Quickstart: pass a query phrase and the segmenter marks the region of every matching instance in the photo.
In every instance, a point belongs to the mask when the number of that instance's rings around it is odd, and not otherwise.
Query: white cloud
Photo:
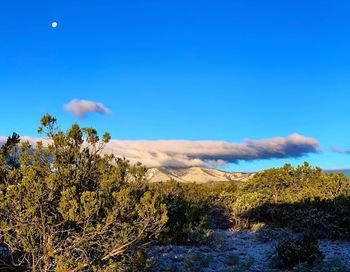
[[[227,142],[221,141],[200,141],[178,140],[112,140],[105,147],[104,153],[112,153],[118,156],[127,158],[133,163],[139,161],[149,167],[180,167],[203,166],[222,166],[228,163],[237,163],[240,161],[247,161],[271,159],[286,158],[296,158],[311,154],[320,152],[320,144],[316,139],[310,138],[295,133],[285,137],[277,137],[268,139],[256,140],[247,139],[240,143]],[[30,140],[32,143],[38,140],[25,137],[22,139]],[[0,142],[5,140],[5,138],[0,138]]]
[[[227,163],[237,163],[242,160],[247,161],[280,158],[297,158],[312,153],[318,153],[320,150],[320,145],[318,141],[312,138],[308,138],[295,133],[284,138],[282,137],[260,140],[255,140],[245,139],[242,143],[238,143],[219,141],[198,141],[176,140],[134,141],[122,140],[113,140],[105,147],[105,152],[114,154],[128,158],[133,162],[140,161],[150,167],[159,167],[163,166],[174,167],[203,166],[221,166]]]
[[[73,100],[72,100],[68,103],[64,105],[64,109],[69,112],[73,113],[75,116],[79,117],[83,117],[87,115],[88,113],[93,112],[103,114],[110,114],[111,110],[101,103],[87,100],[79,100],[75,99]]]

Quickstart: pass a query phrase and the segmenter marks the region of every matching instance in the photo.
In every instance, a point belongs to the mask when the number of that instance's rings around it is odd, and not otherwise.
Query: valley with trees
[[[42,119],[38,130],[48,141],[31,144],[14,132],[0,148],[0,271],[174,271],[350,271],[350,179],[342,173],[324,173],[321,168],[312,166],[307,163],[294,167],[290,164],[258,172],[247,179],[239,181],[229,180],[204,183],[183,183],[173,180],[162,182],[150,182],[147,178],[147,168],[140,163],[132,164],[125,159],[101,152],[110,139],[108,132],[101,137],[94,128],[82,128],[75,123],[66,132],[59,128],[56,118],[46,114]]]

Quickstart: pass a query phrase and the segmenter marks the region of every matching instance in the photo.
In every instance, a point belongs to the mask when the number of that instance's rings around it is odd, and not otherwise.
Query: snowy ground
[[[271,264],[275,251],[276,242],[289,234],[288,231],[281,230],[277,231],[264,231],[250,232],[246,231],[233,233],[231,230],[214,230],[214,238],[208,245],[198,246],[174,246],[170,245],[164,246],[152,246],[150,254],[158,263],[157,271],[204,271],[202,272],[227,271],[277,271],[272,268]],[[325,261],[329,260],[335,257],[339,259],[350,269],[350,242],[338,241],[320,240],[319,242],[321,251],[325,254]]]

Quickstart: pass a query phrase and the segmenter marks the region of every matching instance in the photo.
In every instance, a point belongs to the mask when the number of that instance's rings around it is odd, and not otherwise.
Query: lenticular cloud
[[[295,133],[285,137],[277,137],[268,139],[256,140],[247,139],[240,143],[220,141],[200,141],[178,140],[111,140],[104,149],[104,153],[112,154],[129,159],[133,163],[139,161],[149,167],[181,167],[204,166],[221,166],[230,163],[237,163],[240,161],[248,161],[272,159],[285,158],[297,158],[314,153],[319,153],[320,149],[320,144],[316,139],[308,137]],[[33,142],[40,140],[26,137],[24,139]],[[2,142],[6,139],[1,137],[0,142]]]
[[[227,163],[237,163],[240,161],[247,161],[280,158],[296,158],[304,156],[311,153],[318,153],[320,149],[320,144],[316,139],[305,137],[296,133],[283,138],[279,137],[261,140],[253,140],[247,139],[240,143],[227,142],[221,141],[197,141],[175,140],[138,141],[112,140],[106,147],[105,152],[114,154],[125,157],[134,162],[139,160],[150,167],[178,167],[201,166],[216,166],[223,165]]]

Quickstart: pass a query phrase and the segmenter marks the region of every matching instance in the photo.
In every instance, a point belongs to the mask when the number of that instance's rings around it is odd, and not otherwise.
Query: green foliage
[[[127,271],[130,272],[149,272],[153,271],[156,267],[156,261],[151,259],[144,248],[138,248],[138,249],[131,253],[128,260],[126,260],[127,266],[128,267]]]
[[[275,224],[281,227],[289,227],[296,231],[302,231],[310,227],[317,235],[333,238],[350,238],[350,179],[342,174],[323,174],[320,168],[312,168],[306,162],[304,165],[296,167],[286,165],[281,168],[277,168],[269,169],[255,175],[255,177],[242,185],[239,189],[229,208],[231,211],[231,219],[236,228],[249,227],[252,223],[261,222],[271,224]]]
[[[206,242],[211,233],[209,227],[219,227],[226,223],[225,227],[227,228],[226,211],[224,207],[224,193],[230,196],[237,189],[237,185],[232,182],[222,182],[205,184],[185,183],[179,183],[174,180],[162,183],[154,183],[150,185],[153,190],[160,193],[164,202],[167,207],[169,217],[166,230],[163,234],[161,239],[163,243],[188,244],[196,244]],[[211,221],[211,226],[209,224]]]
[[[43,117],[38,131],[49,139],[31,146],[29,142],[21,141],[15,132],[0,149],[0,244],[5,246],[10,253],[9,264],[24,266],[24,270],[41,271],[150,271],[153,266],[143,247],[154,240],[161,243],[189,244],[206,242],[210,234],[210,228],[229,228],[228,217],[236,228],[244,228],[265,223],[277,227],[289,227],[296,231],[313,230],[316,235],[337,238],[350,238],[350,179],[341,174],[323,174],[320,168],[314,168],[306,164],[296,167],[287,164],[281,168],[269,169],[257,174],[250,180],[237,185],[233,182],[225,182],[205,184],[181,184],[174,181],[150,185],[145,182],[146,168],[139,163],[131,166],[127,160],[100,154],[111,136],[106,132],[101,138],[94,128],[81,128],[76,123],[67,131],[58,130],[57,120],[48,114]],[[314,237],[306,234],[301,240],[288,239],[278,245],[277,254],[285,267],[291,267],[301,263],[312,264],[323,256]],[[188,270],[200,270],[209,265],[210,259],[199,256],[190,256],[186,260]],[[247,271],[252,263],[239,264],[237,256],[228,256],[225,261],[233,269]],[[263,240],[274,235],[273,229],[267,229],[259,236]]]
[[[292,238],[287,238],[278,244],[276,248],[278,258],[281,262],[282,267],[287,268],[291,268],[297,265],[302,263],[306,263],[309,265],[313,265],[316,261],[320,261],[324,258],[324,254],[320,251],[319,247],[318,242],[313,234],[309,233],[305,233],[302,237],[296,240]]]
[[[207,222],[207,218],[204,205],[200,202],[191,202],[186,196],[186,191],[183,186],[175,181],[170,181],[170,182],[159,184],[152,188],[157,192],[159,192],[167,208],[168,220],[166,225],[166,229],[161,238],[164,243],[187,244],[199,243],[204,240],[208,233]]]
[[[169,217],[166,230],[163,234],[161,241],[164,243],[187,244],[196,244],[206,242],[210,235],[209,227],[214,228],[224,226],[224,228],[230,227],[230,222],[227,227],[227,209],[223,206],[228,203],[227,199],[231,199],[232,193],[236,191],[237,185],[233,182],[223,182],[203,184],[188,183],[190,184],[180,183],[172,180],[164,183],[154,183],[150,185],[153,190],[160,193],[165,204],[166,204]]]
[[[10,262],[14,265],[24,265],[32,271],[115,271],[113,269],[125,263],[133,252],[159,236],[168,220],[166,206],[162,203],[160,193],[149,191],[144,181],[145,168],[141,165],[130,166],[128,161],[109,155],[102,156],[101,151],[111,137],[105,133],[101,141],[96,130],[89,128],[81,128],[75,123],[66,133],[56,127],[56,119],[47,114],[42,118],[39,132],[45,133],[49,140],[47,144],[39,142],[33,147],[27,142],[19,143],[19,136],[14,134],[0,150],[0,243],[6,247],[11,255]]]
[[[16,133],[15,132],[10,136],[9,136],[6,142],[1,148],[0,150],[2,155],[1,162],[3,166],[3,167],[11,169],[17,168],[20,166],[16,152],[16,147],[19,143],[20,141],[20,136]]]

